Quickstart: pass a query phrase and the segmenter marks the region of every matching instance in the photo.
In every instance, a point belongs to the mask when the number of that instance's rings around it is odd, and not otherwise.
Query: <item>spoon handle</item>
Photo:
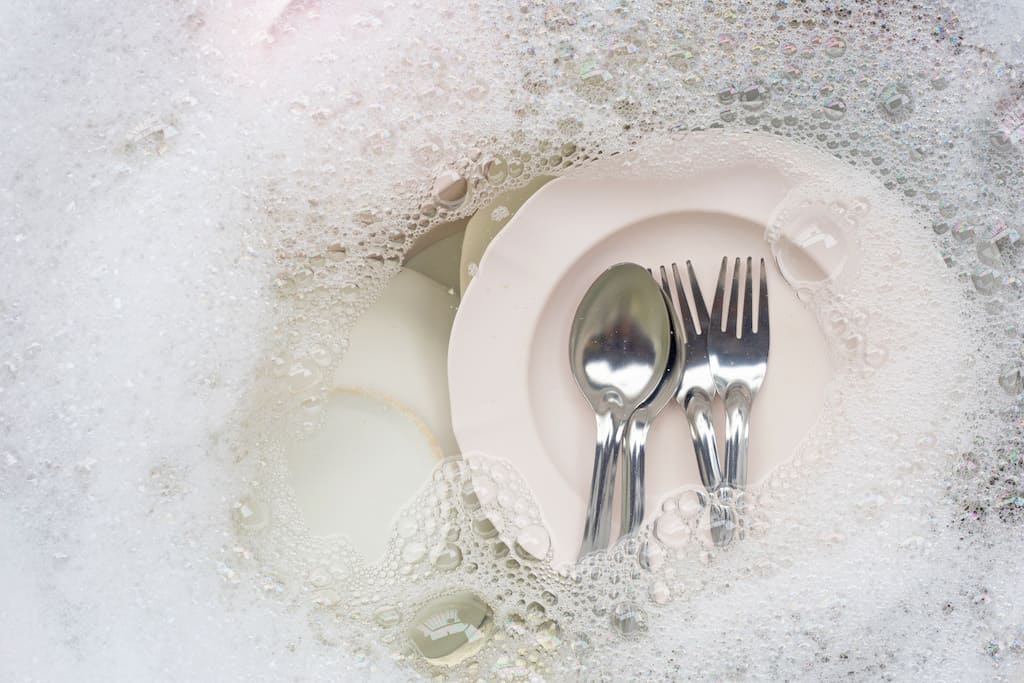
[[[581,559],[592,552],[607,548],[610,536],[611,518],[611,506],[613,495],[612,484],[621,447],[623,422],[610,412],[596,415],[597,433],[590,497],[582,542],[579,555]]]
[[[650,424],[644,410],[640,408],[630,419],[625,429],[626,441],[628,452],[622,454],[621,491],[621,503],[620,538],[633,533],[639,528],[644,518],[645,486],[645,446]]]

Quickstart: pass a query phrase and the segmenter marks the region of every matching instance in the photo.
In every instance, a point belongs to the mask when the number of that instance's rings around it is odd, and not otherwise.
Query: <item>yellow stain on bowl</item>
[[[311,532],[320,537],[343,536],[368,559],[373,560],[384,551],[391,523],[396,513],[429,478],[433,467],[442,459],[442,450],[437,438],[416,412],[392,396],[360,387],[336,387],[324,398],[324,426],[311,437],[290,442],[286,451],[296,501]]]

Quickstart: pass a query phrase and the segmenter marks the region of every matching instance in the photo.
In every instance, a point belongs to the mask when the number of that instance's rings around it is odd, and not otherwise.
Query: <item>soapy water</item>
[[[869,539],[899,556],[914,555],[940,542],[931,500],[941,499],[952,452],[961,447],[961,427],[935,418],[961,409],[968,399],[956,390],[982,369],[969,353],[973,333],[954,304],[961,300],[960,286],[931,244],[926,225],[871,180],[826,157],[799,151],[778,139],[720,133],[704,140],[695,153],[673,137],[639,142],[625,159],[613,158],[566,171],[578,177],[686,177],[737,163],[772,163],[800,181],[775,214],[765,236],[773,244],[805,234],[812,214],[816,231],[847,243],[842,265],[822,277],[791,281],[824,330],[834,371],[821,419],[787,465],[763,485],[742,493],[725,489],[710,497],[688,488],[660,502],[660,511],[638,537],[575,568],[550,566],[550,540],[528,488],[511,465],[475,454],[445,462],[419,497],[399,515],[385,557],[359,574],[346,569],[362,561],[343,541],[314,537],[294,511],[285,458],[271,455],[260,484],[262,498],[282,508],[272,529],[262,524],[247,544],[275,557],[285,549],[302,548],[295,572],[320,571],[315,601],[365,607],[365,619],[409,666],[428,674],[440,669],[453,677],[538,675],[559,678],[578,672],[582,677],[624,676],[641,666],[662,666],[685,654],[688,664],[651,669],[647,677],[673,677],[702,670],[712,677],[776,677],[780,670],[760,647],[743,656],[743,671],[734,657],[722,657],[712,643],[744,641],[749,621],[728,619],[705,627],[706,646],[647,640],[710,590],[721,598],[706,608],[720,614],[733,591],[751,581],[767,583],[773,604],[800,604],[817,588],[828,600],[855,604],[864,586],[904,577],[880,562],[861,568],[862,576],[841,587],[829,582],[809,585],[802,572],[810,562],[823,576],[842,573],[849,549]],[[417,613],[441,620],[429,607],[453,590],[467,592],[493,610],[507,640],[481,644],[487,636],[451,643],[440,665],[406,634],[422,632]],[[737,506],[736,547],[715,548],[714,506]],[[287,411],[275,421],[264,417],[265,435],[256,440],[269,453],[290,419]],[[622,660],[622,640],[644,640],[643,658]],[[961,374],[932,372],[936,357],[961,370]],[[525,649],[536,661],[509,665]],[[389,616],[386,625],[369,617],[381,612]],[[780,265],[786,265],[789,251],[779,251]],[[765,628],[782,643],[789,637]],[[839,261],[820,258],[812,262],[828,265]]]
[[[569,4],[517,3],[452,10],[381,5],[342,10],[295,2],[279,15],[209,6],[141,11],[80,4],[63,15],[11,8],[7,81],[19,85],[3,105],[11,139],[3,167],[8,200],[3,317],[2,572],[8,600],[0,665],[6,679],[378,677],[660,679],[1017,679],[1022,664],[1021,485],[1020,54],[1003,32],[1022,26],[1020,11],[1002,4],[695,3],[679,8],[655,3]],[[807,144],[877,179],[888,192],[845,178],[828,197],[807,197],[820,222],[848,216],[860,259],[843,263],[834,285],[803,292],[828,337],[840,376],[813,437],[769,483],[745,496],[740,541],[723,551],[708,544],[708,502],[700,491],[679,491],[641,536],[569,570],[547,565],[542,521],[515,469],[485,456],[446,460],[397,518],[383,560],[367,562],[340,540],[311,537],[291,496],[276,426],[297,437],[318,427],[294,416],[345,352],[345,331],[387,283],[411,239],[540,174],[605,173],[608,166],[641,177],[673,171],[644,165],[646,145],[684,144],[687,130],[762,131]],[[771,146],[752,143],[744,153],[771,154]]]

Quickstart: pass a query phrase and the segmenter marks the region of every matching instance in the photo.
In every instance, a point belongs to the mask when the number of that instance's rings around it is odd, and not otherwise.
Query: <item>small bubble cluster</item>
[[[136,680],[236,678],[521,680],[1022,680],[1024,605],[1018,560],[1024,545],[1024,242],[1024,97],[1020,2],[1001,0],[894,2],[700,0],[685,2],[470,2],[455,10],[428,3],[171,3],[164,7],[75,3],[64,22],[30,4],[12,9],[5,41],[5,230],[0,309],[0,485],[11,632],[4,673],[16,680],[109,678],[111,661]],[[478,453],[446,459],[393,519],[382,558],[363,558],[347,539],[310,534],[293,493],[283,443],[318,435],[333,374],[348,352],[348,333],[432,230],[443,232],[539,176],[677,177],[737,155],[777,160],[790,143],[843,165],[798,187],[766,229],[777,262],[821,328],[836,377],[822,398],[823,417],[787,463],[760,486],[744,491],[681,490],[649,507],[657,512],[637,535],[572,567],[554,567],[544,520],[515,467]],[[791,247],[810,238],[847,246],[845,258],[808,269]],[[707,158],[686,157],[687,139],[722,134],[723,148]],[[654,149],[680,150],[674,166],[651,163]],[[490,219],[508,223],[513,211],[496,207]]]
[[[470,216],[502,190],[519,187],[537,175],[607,174],[606,160],[625,154],[615,173],[641,177],[679,172],[646,165],[645,145],[685,145],[685,134],[715,128],[785,137],[844,162],[851,172],[802,183],[781,206],[765,232],[780,270],[822,327],[836,375],[827,392],[823,419],[790,461],[757,491],[681,491],[665,501],[639,535],[568,570],[549,567],[550,539],[528,489],[510,465],[476,454],[440,467],[434,480],[446,483],[399,517],[385,559],[357,575],[366,594],[403,596],[366,605],[391,648],[414,669],[456,677],[547,675],[570,670],[595,675],[643,671],[655,679],[702,672],[712,677],[777,676],[816,665],[825,677],[838,661],[863,676],[912,665],[912,658],[882,660],[863,633],[837,626],[872,619],[872,603],[859,600],[864,582],[882,574],[910,587],[926,558],[964,542],[933,527],[985,520],[987,510],[1016,511],[1012,477],[996,499],[981,493],[1001,429],[974,438],[971,475],[952,487],[944,479],[970,438],[937,415],[961,414],[972,430],[1006,418],[987,415],[971,386],[990,385],[1012,399],[1023,395],[1020,334],[991,339],[1003,362],[970,353],[972,336],[1019,314],[1020,280],[1012,264],[1019,248],[1012,217],[1020,213],[1021,154],[997,120],[965,121],[949,107],[984,99],[976,74],[1006,80],[998,59],[961,43],[964,24],[956,14],[879,8],[884,20],[860,7],[780,3],[726,7],[707,4],[645,12],[628,7],[539,9],[525,4],[508,17],[506,53],[531,55],[511,94],[515,131],[483,124],[484,137],[372,128],[363,144],[379,165],[390,159],[399,182],[412,177],[411,193],[390,193],[377,183],[343,223],[325,232],[296,205],[283,254],[311,253],[280,276],[282,301],[303,338],[280,337],[284,384],[303,406],[315,397],[319,383],[312,343],[329,368],[344,352],[344,330],[398,267],[407,244],[439,224]],[[455,595],[471,595],[508,640],[469,637],[440,663],[405,636],[422,611]],[[806,657],[770,657],[726,622],[700,619],[743,599],[766,615],[763,642],[790,643],[789,623],[833,623]],[[789,616],[752,586],[786,596],[794,585],[820,594],[820,603]],[[747,155],[773,157],[772,146],[734,144],[717,158],[677,160],[676,170],[711,167],[739,148]],[[644,639],[646,661],[615,658],[615,642]],[[996,662],[1008,649],[999,638],[977,638],[983,650]],[[426,77],[425,97],[451,89],[440,71]],[[300,550],[301,524],[269,544]],[[910,53],[889,36],[921,36],[927,49]],[[725,641],[746,656],[701,658]],[[681,619],[692,642],[680,646],[668,633]],[[363,567],[350,549],[333,559],[337,567]],[[873,565],[847,562],[871,542]],[[302,553],[338,552],[311,539]],[[413,166],[399,164],[402,144],[412,150]],[[511,212],[499,205],[489,216],[503,222]],[[939,626],[952,644],[970,638],[958,634]],[[334,325],[314,325],[328,310]],[[293,430],[316,429],[308,417]],[[326,123],[340,140],[345,126]],[[902,599],[896,589],[878,603]],[[932,620],[930,606],[913,618]],[[935,362],[956,372],[935,374]],[[947,173],[959,161],[960,178]]]
[[[795,294],[816,314],[836,373],[826,392],[823,416],[790,461],[760,486],[746,490],[682,489],[663,501],[638,535],[570,567],[552,567],[550,540],[542,515],[514,465],[472,453],[439,465],[431,482],[396,518],[385,557],[369,565],[344,543],[310,537],[298,516],[282,519],[275,529],[257,528],[262,552],[298,554],[300,562],[337,567],[333,583],[312,593],[314,608],[358,604],[368,626],[385,630],[378,635],[408,666],[426,673],[459,678],[506,670],[552,676],[572,670],[624,673],[638,662],[616,659],[616,642],[639,640],[656,661],[670,662],[681,653],[658,635],[701,603],[713,614],[740,597],[763,605],[766,598],[749,595],[753,584],[770,584],[780,604],[809,590],[836,591],[848,602],[857,602],[858,582],[882,575],[912,583],[918,562],[954,542],[934,529],[934,505],[949,495],[945,478],[962,435],[935,416],[964,410],[970,395],[956,389],[990,366],[969,355],[971,333],[960,310],[964,283],[948,270],[922,217],[879,186],[879,181],[828,157],[796,152],[780,140],[723,134],[696,157],[688,156],[685,141],[669,138],[638,142],[627,159],[595,159],[564,171],[582,177],[673,177],[737,159],[774,161],[800,180],[766,227],[766,240]],[[710,625],[686,650],[688,659],[724,678],[737,672],[711,654],[715,640],[743,637],[727,619]],[[892,548],[843,585],[817,581],[814,576],[848,572],[847,558],[866,542]],[[437,628],[461,629],[474,620],[472,637],[458,636],[436,651],[425,647],[416,633]],[[270,497],[291,507],[286,472],[280,471]],[[956,377],[930,371],[939,357],[962,370]],[[786,642],[792,636],[782,627],[762,630],[771,642]],[[453,600],[472,603],[473,619],[444,606]],[[814,254],[815,244],[828,244],[828,254]],[[812,254],[810,271],[796,258]],[[652,153],[677,144],[675,154]],[[525,665],[511,663],[528,651]],[[810,608],[803,619],[821,618]],[[870,602],[857,607],[863,619]]]

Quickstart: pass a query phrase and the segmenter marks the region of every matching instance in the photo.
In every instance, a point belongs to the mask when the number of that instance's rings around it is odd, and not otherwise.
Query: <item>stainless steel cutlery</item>
[[[725,308],[724,298],[728,259],[724,257],[712,308],[712,324],[708,345],[709,353],[716,391],[723,397],[726,413],[726,437],[724,471],[724,484],[736,490],[746,487],[749,415],[753,401],[763,382],[767,368],[769,345],[769,311],[766,274],[764,260],[760,261],[759,291],[756,306],[753,297],[753,276],[752,259],[747,257],[744,297],[739,301],[739,287],[741,260],[737,258],[733,267],[728,309]],[[755,332],[754,315],[755,307],[757,312],[757,323]]]
[[[652,395],[661,384],[669,363],[671,344],[671,323],[661,292],[646,270],[634,264],[620,264],[605,271],[591,286],[583,298],[574,317],[570,337],[570,363],[576,383],[593,408],[597,424],[597,435],[590,495],[580,557],[608,546],[611,524],[612,482],[622,446],[624,427],[629,419]]]
[[[643,520],[645,499],[644,478],[645,448],[648,431],[651,423],[676,396],[683,372],[685,352],[679,319],[666,298],[666,310],[669,317],[671,342],[667,365],[659,385],[647,400],[630,416],[625,433],[626,452],[622,460],[620,537],[633,533],[638,529]]]
[[[747,482],[749,416],[753,401],[762,385],[767,368],[769,344],[769,311],[765,263],[761,258],[757,300],[753,292],[753,260],[747,257],[742,300],[740,296],[741,259],[735,259],[727,300],[728,258],[723,259],[711,312],[707,308],[691,262],[686,262],[687,278],[681,277],[677,263],[671,264],[675,296],[665,266],[660,266],[657,275],[634,264],[618,264],[601,275],[584,296],[574,318],[570,341],[571,365],[576,382],[594,409],[598,425],[591,493],[579,557],[607,547],[611,533],[612,485],[621,451],[620,493],[621,503],[620,537],[635,533],[644,518],[645,444],[650,423],[675,399],[687,417],[702,483],[713,498],[710,529],[715,543],[723,546],[732,540],[738,512],[733,506]],[[722,397],[726,413],[725,466],[720,462],[711,409],[716,396]]]
[[[681,384],[676,397],[688,420],[702,484],[710,491],[718,487],[722,477],[711,413],[712,405],[716,390],[708,352],[709,314],[691,264],[688,260],[687,267],[691,296],[688,297],[676,263],[671,265],[675,284],[676,298],[685,335],[686,361]],[[660,266],[661,282],[671,305],[665,266]],[[688,301],[691,297],[693,302],[693,311]]]

